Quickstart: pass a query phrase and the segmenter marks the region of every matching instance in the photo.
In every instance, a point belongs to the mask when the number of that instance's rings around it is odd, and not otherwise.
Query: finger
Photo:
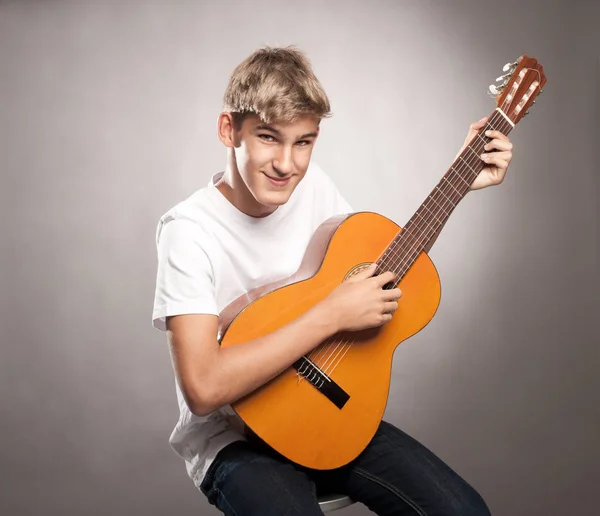
[[[349,281],[354,281],[363,280],[372,277],[376,270],[377,264],[372,262],[369,266],[361,270],[353,276],[352,277],[347,280]]]
[[[398,308],[398,303],[394,301],[390,301],[392,302],[386,302],[384,305],[383,309],[383,313],[390,313],[396,311]]]
[[[513,144],[508,140],[504,140],[496,138],[484,145],[484,150],[490,150],[495,149],[501,151],[511,151],[513,148]]]
[[[494,150],[494,149],[502,151],[509,151],[513,149],[513,144],[509,140],[505,140],[496,138],[484,144],[484,150]]]
[[[499,160],[496,162],[492,162],[491,164],[492,166],[496,165],[496,169],[495,173],[501,181],[506,173],[509,163],[503,160]]]
[[[380,325],[380,326],[392,320],[392,314],[385,313],[383,314],[382,315],[382,322]]]
[[[471,124],[470,123],[469,130],[472,131],[477,131],[484,127],[489,117],[484,117],[478,121]]]
[[[381,288],[382,287],[388,283],[395,281],[396,277],[396,275],[391,271],[386,271],[376,277],[376,282],[377,286]]]
[[[383,300],[386,301],[395,301],[399,299],[402,295],[402,291],[398,288],[393,288],[395,289],[386,290],[382,291],[384,292]]]
[[[507,169],[511,158],[508,159],[502,156],[495,156],[500,153],[493,152],[488,154],[484,154],[481,159],[488,165],[494,165],[499,168],[503,169]]]
[[[496,130],[486,130],[485,135],[491,138],[495,138],[504,140],[508,140],[508,137],[501,132]]]
[[[470,124],[468,132],[464,142],[463,149],[472,141],[479,132],[485,125],[489,117],[485,117],[478,121],[479,122],[474,122]],[[456,155],[458,156],[462,150]]]
[[[502,160],[509,162],[512,158],[512,151],[498,151],[494,152],[485,152],[481,155],[481,159],[487,163],[493,163],[492,160],[500,158]]]

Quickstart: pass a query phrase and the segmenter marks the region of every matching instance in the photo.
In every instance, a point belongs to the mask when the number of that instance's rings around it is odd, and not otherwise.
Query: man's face
[[[263,207],[270,207],[272,210],[259,210],[265,213],[271,212],[278,206],[286,203],[294,190],[306,173],[319,130],[319,119],[312,115],[306,115],[293,122],[275,122],[268,124],[263,123],[257,115],[246,117],[241,127],[236,133],[235,157],[239,173],[253,199]]]

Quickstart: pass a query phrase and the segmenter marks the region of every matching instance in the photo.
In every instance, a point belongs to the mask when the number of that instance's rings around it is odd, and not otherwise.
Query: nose
[[[293,170],[293,159],[292,146],[282,145],[279,150],[278,154],[273,161],[273,166],[276,171],[281,175],[285,176],[290,174]]]

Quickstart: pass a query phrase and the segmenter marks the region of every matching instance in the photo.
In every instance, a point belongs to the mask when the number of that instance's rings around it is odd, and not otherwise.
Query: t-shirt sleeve
[[[166,317],[183,314],[218,314],[215,290],[214,272],[207,251],[209,244],[209,237],[197,223],[185,219],[169,219],[159,222],[157,229],[156,238],[158,265],[153,313],[153,326],[161,331],[166,331]]]

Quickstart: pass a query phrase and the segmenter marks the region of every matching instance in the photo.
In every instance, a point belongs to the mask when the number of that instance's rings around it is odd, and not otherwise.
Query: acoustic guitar
[[[490,89],[497,105],[486,125],[460,154],[438,184],[403,228],[378,213],[364,212],[334,217],[324,222],[314,233],[298,271],[289,278],[252,290],[231,303],[220,314],[218,339],[222,347],[232,346],[266,335],[289,323],[327,296],[343,281],[376,261],[376,275],[390,270],[396,273],[396,282],[383,288],[400,287],[403,294],[391,321],[380,327],[362,331],[338,333],[295,362],[291,367],[257,390],[233,403],[232,407],[251,432],[288,459],[306,467],[323,470],[343,466],[358,456],[370,442],[382,419],[388,398],[393,354],[399,344],[422,329],[433,318],[440,300],[440,280],[433,264],[424,249],[438,232],[484,166],[480,156],[486,143],[491,140],[483,134],[489,128],[507,135],[527,112],[546,82],[542,66],[535,59],[525,56],[504,66],[504,73]]]

